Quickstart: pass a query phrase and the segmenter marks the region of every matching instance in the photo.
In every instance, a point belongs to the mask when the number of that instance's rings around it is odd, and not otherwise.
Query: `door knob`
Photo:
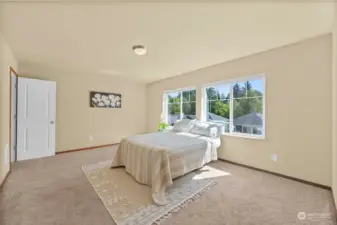
[[[50,121],[50,124],[54,124],[54,121]]]

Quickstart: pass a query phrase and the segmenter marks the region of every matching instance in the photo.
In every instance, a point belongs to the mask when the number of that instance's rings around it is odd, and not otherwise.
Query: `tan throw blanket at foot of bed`
[[[212,148],[212,145],[206,140],[188,136],[180,135],[173,133],[164,132],[160,133],[154,133],[143,135],[133,136],[123,139],[120,144],[111,166],[112,168],[116,167],[125,166],[125,170],[136,179],[139,183],[151,186],[152,196],[153,201],[158,205],[163,205],[167,204],[165,193],[167,187],[171,186],[173,182],[173,179],[183,175],[191,171],[202,167],[207,163],[217,158],[216,153],[215,154],[216,148]]]

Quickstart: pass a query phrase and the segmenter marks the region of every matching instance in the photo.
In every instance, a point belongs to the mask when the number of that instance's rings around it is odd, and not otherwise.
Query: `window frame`
[[[207,121],[206,114],[207,116],[207,111],[206,113],[207,107],[206,108],[207,101],[207,96],[206,89],[221,84],[230,86],[230,98],[229,100],[230,104],[229,127],[229,132],[222,135],[226,136],[239,137],[245,138],[266,140],[266,78],[265,74],[257,74],[259,75],[255,75],[237,78],[220,81],[215,82],[202,85],[202,90],[201,113],[201,120],[205,122]],[[262,97],[263,101],[263,124],[262,129],[263,127],[263,135],[249,134],[233,132],[233,125],[234,127],[233,120],[233,114],[234,110],[233,109],[234,105],[233,86],[235,83],[242,82],[250,80],[255,80],[257,79],[261,79],[263,84],[262,84],[264,92]]]
[[[168,104],[169,104],[167,96],[169,93],[176,92],[181,92],[180,99],[180,119],[184,118],[183,117],[183,96],[182,92],[187,91],[195,90],[196,91],[196,95],[195,104],[197,104],[197,91],[196,87],[187,87],[183,88],[171,90],[164,91],[163,96],[163,109],[164,115],[163,122],[167,123],[168,125]],[[169,127],[172,127],[170,124]],[[197,111],[197,108],[196,109]],[[197,115],[197,112],[196,113]]]

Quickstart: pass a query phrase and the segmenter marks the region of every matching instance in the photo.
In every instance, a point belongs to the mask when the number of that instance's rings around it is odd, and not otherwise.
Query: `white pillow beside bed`
[[[173,132],[190,132],[191,129],[195,121],[196,120],[183,119],[178,121],[174,124],[174,125],[172,129]]]
[[[221,136],[223,133],[223,125],[214,123],[207,122],[203,122],[196,120],[183,119],[177,122],[176,122],[172,130],[174,132],[183,132],[195,134],[199,135],[213,138],[217,138]]]
[[[221,125],[206,122],[196,121],[195,122],[190,131],[190,133],[204,136],[213,138],[217,138],[221,136],[222,135],[220,127]]]

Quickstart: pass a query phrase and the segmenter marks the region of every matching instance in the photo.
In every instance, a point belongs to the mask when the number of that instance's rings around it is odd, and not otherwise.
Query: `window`
[[[203,114],[206,121],[211,121],[221,123],[225,126],[225,132],[231,134],[239,134],[243,136],[250,136],[263,137],[264,135],[264,77],[250,79],[220,83],[219,83],[205,87],[203,91],[205,100],[203,109],[206,111]]]
[[[211,121],[223,124],[225,128],[225,132],[229,132],[230,126],[229,127],[230,111],[230,85],[228,84],[221,84],[206,88],[206,95],[207,99],[206,110],[206,121]]]
[[[169,92],[164,93],[165,101],[166,121],[170,126],[174,125],[176,121],[181,119],[182,118],[195,119],[196,117],[196,90],[194,89],[186,89],[182,90],[175,91]]]

